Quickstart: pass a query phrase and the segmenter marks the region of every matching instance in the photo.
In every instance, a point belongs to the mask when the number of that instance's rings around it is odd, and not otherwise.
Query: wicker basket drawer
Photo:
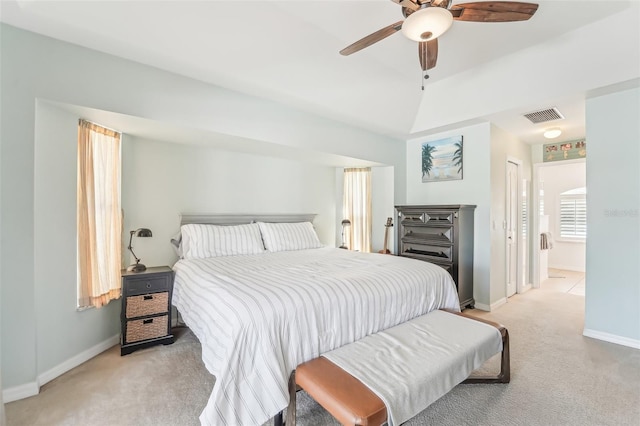
[[[168,315],[154,317],[128,321],[127,320],[126,329],[125,343],[129,343],[166,336],[168,333]]]
[[[167,312],[169,308],[169,292],[163,292],[161,293],[156,293],[144,295],[132,296],[127,297],[126,302],[126,318],[132,318],[150,315]]]

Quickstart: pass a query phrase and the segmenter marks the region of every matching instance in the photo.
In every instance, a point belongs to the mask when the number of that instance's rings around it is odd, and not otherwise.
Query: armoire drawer
[[[453,274],[453,264],[451,263],[442,263],[433,261],[429,262],[445,269],[448,273]]]
[[[474,296],[474,211],[477,206],[460,204],[442,204],[440,205],[412,205],[396,206],[397,219],[395,252],[401,256],[431,263],[441,267],[450,274],[456,286],[461,309],[474,306],[475,301]]]
[[[413,243],[403,241],[401,254],[419,258],[438,260],[447,262],[451,262],[453,259],[452,246],[443,246],[424,243],[423,244]]]
[[[412,242],[423,242],[425,241],[443,243],[453,243],[454,231],[453,226],[439,227],[417,226],[404,226],[404,232],[403,241]]]
[[[410,226],[412,224],[453,224],[455,216],[455,212],[449,211],[430,211],[426,212],[422,211],[407,211],[402,213],[401,223],[406,226]]]

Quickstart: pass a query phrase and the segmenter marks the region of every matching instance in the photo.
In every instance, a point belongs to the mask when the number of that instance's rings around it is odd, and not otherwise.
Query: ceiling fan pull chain
[[[422,91],[423,90],[424,92],[424,81],[430,78],[426,70],[423,70],[421,74]]]

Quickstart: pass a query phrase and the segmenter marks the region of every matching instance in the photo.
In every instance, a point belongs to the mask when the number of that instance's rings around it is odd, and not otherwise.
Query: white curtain
[[[120,133],[80,119],[78,138],[77,222],[78,270],[78,307],[100,307],[112,300],[120,297],[121,287],[121,240],[122,226],[120,196],[120,166],[121,162]]]
[[[343,219],[347,219],[351,221],[350,227],[345,228],[345,239],[346,245],[349,249],[364,252],[371,252],[371,168],[346,168],[344,171],[344,182]]]

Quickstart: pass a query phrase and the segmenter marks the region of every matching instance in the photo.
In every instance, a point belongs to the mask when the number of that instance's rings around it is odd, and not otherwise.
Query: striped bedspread
[[[201,342],[203,363],[216,378],[212,394],[199,420],[205,425],[261,425],[288,405],[288,377],[297,365],[346,344],[439,308],[459,309],[458,297],[451,276],[440,267],[424,262],[396,256],[361,253],[332,248],[317,249],[202,259],[180,260],[174,265],[175,277],[173,301],[186,323]]]

